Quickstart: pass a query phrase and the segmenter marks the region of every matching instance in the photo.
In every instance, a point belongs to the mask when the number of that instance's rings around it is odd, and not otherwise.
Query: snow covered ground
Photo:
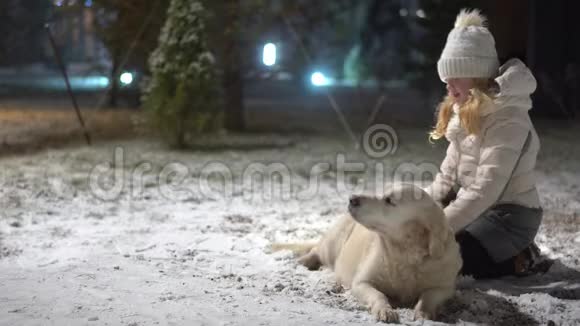
[[[0,159],[0,325],[373,325],[376,321],[348,293],[335,285],[329,271],[310,272],[295,263],[289,253],[268,253],[267,246],[272,242],[298,241],[316,238],[345,211],[348,196],[357,184],[374,190],[374,177],[382,168],[388,182],[403,167],[438,165],[445,145],[429,146],[424,130],[398,129],[397,149],[375,161],[343,140],[303,135],[260,135],[212,139],[216,143],[231,142],[230,146],[183,152],[168,150],[159,144],[142,140],[102,143],[91,147],[66,148]],[[544,146],[538,165],[538,184],[545,212],[545,220],[538,239],[541,248],[558,260],[547,274],[519,279],[512,278],[483,282],[461,279],[456,297],[447,304],[438,323],[429,321],[424,325],[469,324],[509,325],[580,325],[580,149],[575,141],[580,134],[576,125],[564,128],[544,128],[539,132]],[[270,182],[251,182],[248,171],[261,168],[256,162],[282,172]],[[349,163],[366,163],[364,170],[341,176],[341,156]],[[403,324],[414,325],[411,309],[398,309]]]

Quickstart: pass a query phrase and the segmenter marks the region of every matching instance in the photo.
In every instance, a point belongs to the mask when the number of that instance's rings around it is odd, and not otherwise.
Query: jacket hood
[[[494,100],[495,106],[489,110],[485,110],[484,115],[500,110],[507,107],[514,107],[519,109],[530,110],[532,106],[530,95],[536,90],[537,84],[536,80],[530,70],[523,62],[518,59],[511,59],[499,68],[499,76],[494,79],[499,87],[499,91]]]
[[[493,103],[488,103],[484,104],[480,111],[481,116],[486,116],[504,109],[513,110],[522,110],[529,111],[532,107],[532,101],[530,96],[536,89],[537,83],[531,71],[523,62],[518,59],[511,59],[498,69],[499,76],[494,79],[499,88],[498,93],[494,96]],[[461,107],[454,103],[453,108],[454,113],[450,121],[445,134],[447,139],[451,140],[457,137],[457,133],[463,131],[458,116]]]

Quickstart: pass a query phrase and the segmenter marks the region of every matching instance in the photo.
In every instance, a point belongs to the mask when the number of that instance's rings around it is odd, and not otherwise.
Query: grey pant
[[[532,243],[538,231],[542,220],[543,212],[542,208],[531,208],[516,204],[503,203],[494,206],[486,211],[463,230],[467,232],[477,239],[481,245],[495,262],[501,262],[517,255]],[[455,199],[456,193],[453,189],[442,201],[442,206],[446,206]]]
[[[497,262],[501,262],[518,254],[532,243],[537,233],[542,220],[543,212],[542,208],[531,208],[515,204],[499,204],[486,211],[473,222],[464,229],[480,242],[482,246],[486,249],[493,260]]]

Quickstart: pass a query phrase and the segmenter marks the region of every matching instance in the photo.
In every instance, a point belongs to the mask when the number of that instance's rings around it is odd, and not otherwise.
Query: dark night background
[[[430,126],[434,107],[445,88],[437,79],[435,64],[459,7],[480,7],[488,17],[501,62],[515,56],[527,63],[537,78],[539,87],[534,96],[533,117],[564,120],[574,120],[580,109],[580,44],[577,40],[580,28],[573,14],[580,9],[578,1],[437,1],[433,0],[397,1],[342,1],[333,2],[281,1],[215,1],[210,4],[218,13],[211,24],[211,50],[217,55],[222,82],[227,128],[233,130],[276,129],[280,123],[296,128],[317,129],[320,119],[334,123],[336,119],[323,93],[329,90],[352,121],[366,118],[379,95],[387,95],[385,106],[376,116],[377,121],[397,121]],[[148,76],[147,58],[155,47],[169,1],[112,0],[78,1],[5,0],[0,6],[0,99],[5,103],[19,103],[25,106],[69,106],[61,74],[44,26],[49,23],[72,81],[73,89],[83,108],[140,107],[141,81]],[[278,46],[278,61],[274,67],[266,67],[261,62],[262,45],[273,40]],[[344,83],[318,89],[310,84],[310,74],[319,70]],[[129,86],[117,82],[123,72],[130,72],[134,79]],[[226,36],[222,31],[223,24],[237,27],[237,32]],[[219,6],[239,6],[236,17]],[[361,87],[369,79],[379,82]],[[305,113],[312,115],[312,119],[303,119]],[[292,23],[294,33],[284,21]]]

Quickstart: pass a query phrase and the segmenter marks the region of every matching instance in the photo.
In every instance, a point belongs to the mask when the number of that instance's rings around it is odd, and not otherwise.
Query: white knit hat
[[[476,9],[470,11],[463,8],[460,12],[456,19],[454,27],[450,32],[448,36],[447,41],[437,65],[439,76],[444,83],[448,78],[490,78],[496,76],[499,65],[499,62],[495,46],[495,42],[493,36],[486,27],[486,18]]]

